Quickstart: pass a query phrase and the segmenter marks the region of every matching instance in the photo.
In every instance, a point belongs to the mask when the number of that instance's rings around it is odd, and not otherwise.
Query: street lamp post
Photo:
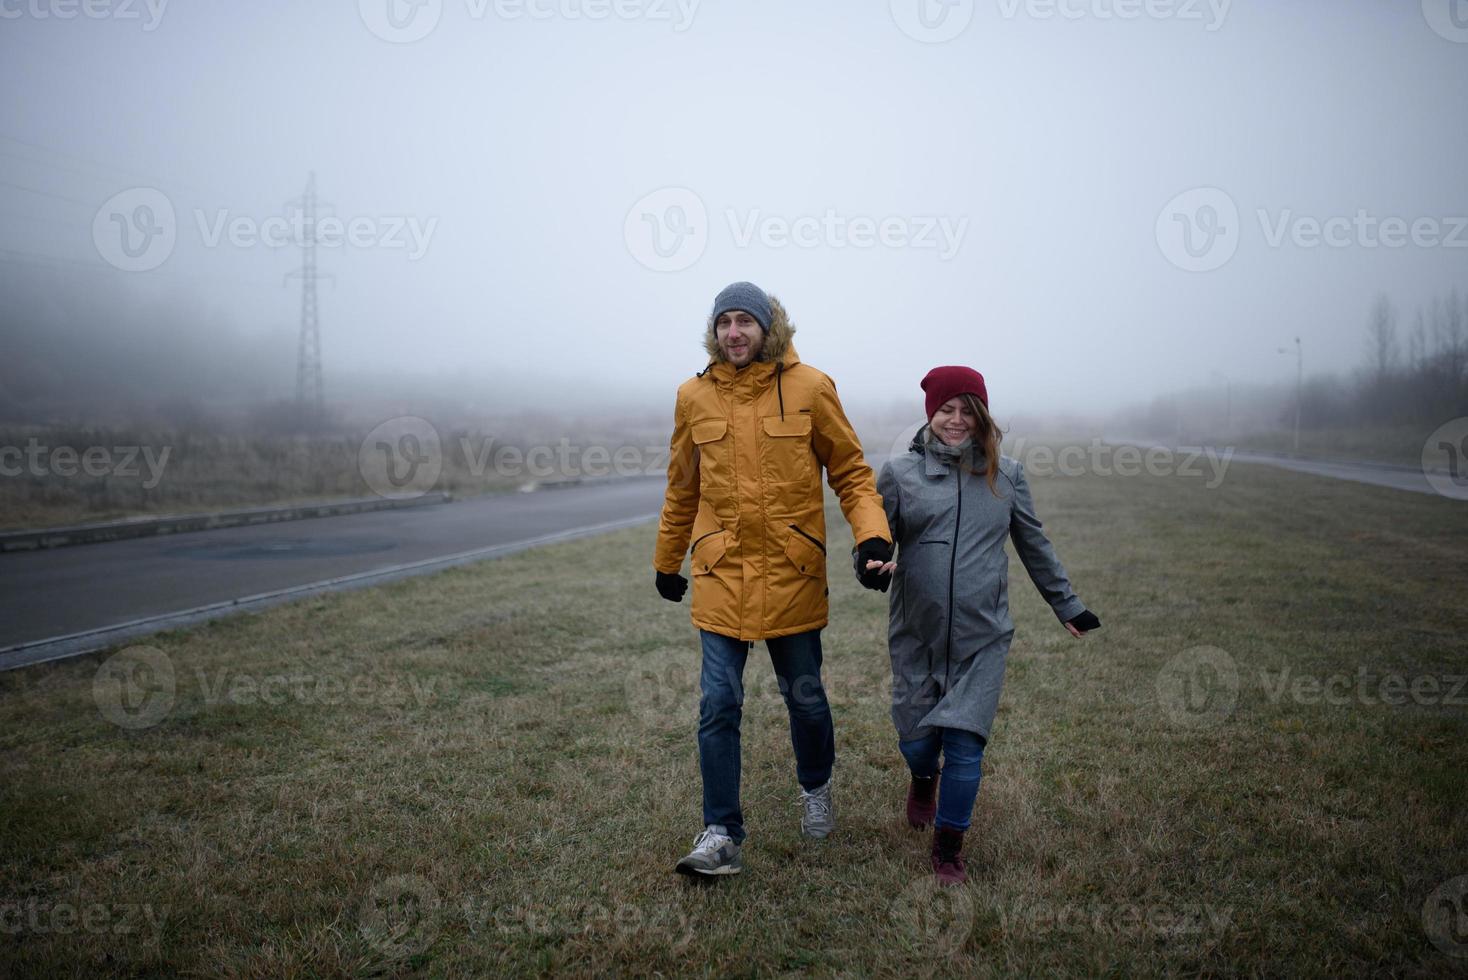
[[[1303,376],[1303,357],[1301,339],[1296,337],[1294,351],[1286,347],[1277,348],[1280,354],[1288,354],[1293,353],[1297,358],[1297,380],[1295,398],[1294,429],[1293,443],[1295,452],[1298,453],[1300,447],[1299,443]]]

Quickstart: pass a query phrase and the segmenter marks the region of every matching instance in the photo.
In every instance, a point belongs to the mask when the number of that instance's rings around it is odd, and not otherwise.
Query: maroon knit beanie
[[[920,384],[926,395],[926,413],[929,421],[945,402],[960,394],[974,394],[988,410],[988,398],[984,377],[972,368],[961,366],[940,366],[929,371]]]

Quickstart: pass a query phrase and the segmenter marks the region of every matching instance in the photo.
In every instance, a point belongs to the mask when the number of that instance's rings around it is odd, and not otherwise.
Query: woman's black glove
[[[856,550],[854,558],[854,566],[858,580],[865,588],[880,591],[884,593],[888,590],[892,574],[877,569],[867,570],[866,566],[869,561],[879,561],[885,564],[891,560],[892,552],[891,545],[879,538],[871,538],[861,543]]]
[[[656,588],[663,599],[680,603],[689,583],[682,575],[674,573],[664,573],[657,570],[655,580]]]
[[[1099,620],[1094,613],[1085,609],[1082,613],[1074,617],[1068,622],[1078,630],[1085,632],[1100,628],[1101,624]]]

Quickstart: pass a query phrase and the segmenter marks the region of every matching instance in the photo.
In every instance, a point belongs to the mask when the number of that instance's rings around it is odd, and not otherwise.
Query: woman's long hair
[[[976,395],[963,393],[958,396],[978,421],[973,436],[973,454],[965,453],[962,464],[968,472],[984,477],[992,493],[998,497],[997,482],[999,449],[1002,435],[991,415]],[[929,423],[925,428],[924,440],[930,442],[937,438]],[[975,465],[977,454],[982,454],[982,469]]]

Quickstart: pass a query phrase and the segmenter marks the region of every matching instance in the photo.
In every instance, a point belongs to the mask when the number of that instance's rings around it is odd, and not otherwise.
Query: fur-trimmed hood
[[[774,295],[769,295],[771,314],[770,328],[756,362],[784,362],[786,370],[800,361],[793,345],[793,338],[796,328],[790,321],[784,307]],[[709,316],[704,335],[704,347],[710,359],[710,365],[727,362],[716,340],[714,319]]]

